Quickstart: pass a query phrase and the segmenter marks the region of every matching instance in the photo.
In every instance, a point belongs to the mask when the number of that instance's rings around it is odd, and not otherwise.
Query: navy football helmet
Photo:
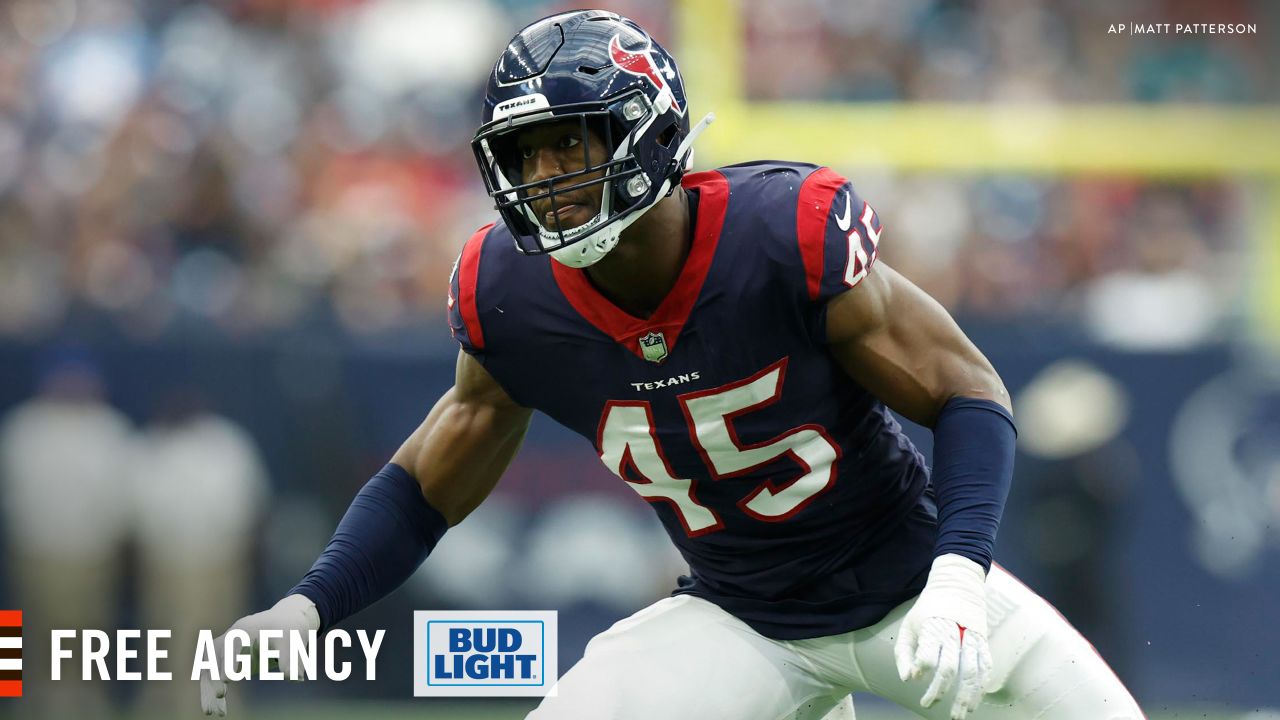
[[[471,143],[488,190],[522,253],[547,254],[570,267],[588,267],[614,248],[623,230],[674,189],[692,162],[691,142],[713,118],[710,114],[690,131],[684,85],[673,58],[636,23],[611,12],[590,10],[556,14],[531,24],[514,37],[496,63],[489,77],[482,124]],[[539,123],[558,123],[569,119],[580,123],[583,169],[535,182],[524,182],[521,153],[515,141],[517,134]],[[601,208],[593,218],[571,229],[560,226],[557,198],[594,185],[603,185]],[[605,161],[591,164],[590,135],[604,139]],[[531,203],[550,201],[551,212],[539,219]]]

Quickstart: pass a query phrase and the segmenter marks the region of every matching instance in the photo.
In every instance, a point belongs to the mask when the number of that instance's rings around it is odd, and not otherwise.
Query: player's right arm
[[[516,404],[478,361],[465,352],[459,352],[454,386],[441,397],[422,423],[395,454],[392,461],[370,479],[353,500],[327,547],[293,591],[314,602],[322,630],[328,629],[394,590],[418,568],[449,527],[459,522],[486,498],[518,449],[532,412]]]
[[[252,639],[262,630],[303,631],[327,629],[395,589],[416,570],[449,527],[460,522],[486,498],[515,454],[527,430],[532,411],[515,403],[479,362],[465,352],[459,352],[454,386],[446,392],[392,458],[358,493],[324,551],[294,590],[269,610],[241,618],[231,628],[247,631]],[[226,716],[226,681],[206,674],[201,681],[201,706],[206,715]],[[284,667],[287,677],[293,668]]]
[[[416,479],[427,502],[444,516],[450,526],[459,523],[487,497],[520,446],[528,426],[532,411],[517,404],[475,359],[465,352],[459,352],[454,387],[443,395],[420,425],[393,456],[392,463],[404,468]]]

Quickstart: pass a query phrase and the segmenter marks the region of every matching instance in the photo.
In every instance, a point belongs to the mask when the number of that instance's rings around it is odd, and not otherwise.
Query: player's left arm
[[[790,214],[773,213],[775,237],[796,237],[796,253],[783,256],[788,277],[805,280],[794,295],[802,304],[812,341],[823,344],[849,375],[896,412],[934,430],[934,448],[931,480],[938,507],[938,529],[933,561],[925,587],[902,621],[895,647],[896,664],[903,680],[931,676],[921,704],[929,706],[958,685],[950,715],[961,719],[980,703],[991,666],[987,645],[985,573],[989,568],[995,536],[1011,481],[1016,436],[1007,392],[997,373],[938,303],[878,259],[884,228],[872,206],[862,199],[847,179],[829,168],[815,168],[797,185],[776,183],[769,187],[796,189],[794,227]]]
[[[830,351],[846,372],[896,412],[934,431],[933,481],[939,512],[939,529],[934,561],[925,589],[903,622],[894,654],[902,680],[933,674],[921,703],[927,708],[958,683],[952,718],[963,718],[979,704],[992,666],[986,642],[985,572],[989,569],[995,536],[1012,477],[1015,435],[1008,392],[994,368],[936,301],[881,261],[854,286],[828,300],[825,327]]]

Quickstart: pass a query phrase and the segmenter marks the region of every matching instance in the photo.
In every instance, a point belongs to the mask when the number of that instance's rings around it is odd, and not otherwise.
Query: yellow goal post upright
[[[700,165],[717,165],[762,158],[808,160],[838,167],[957,173],[1005,172],[1062,176],[1128,176],[1162,180],[1247,179],[1262,189],[1249,213],[1249,321],[1255,334],[1280,351],[1280,105],[1274,105],[1004,104],[763,102],[747,99],[744,81],[744,23],[739,0],[674,0],[673,16],[679,60],[697,114],[714,109],[718,120],[699,141]],[[839,138],[871,138],[869,142],[832,142]]]

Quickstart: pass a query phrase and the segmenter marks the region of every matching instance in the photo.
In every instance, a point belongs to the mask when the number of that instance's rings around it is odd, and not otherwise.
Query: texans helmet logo
[[[629,51],[622,48],[619,34],[614,36],[610,42],[609,51],[612,61],[625,72],[647,78],[660,92],[667,93],[671,99],[672,106],[678,114],[683,112],[671,88],[667,83],[647,48],[641,51]]]

